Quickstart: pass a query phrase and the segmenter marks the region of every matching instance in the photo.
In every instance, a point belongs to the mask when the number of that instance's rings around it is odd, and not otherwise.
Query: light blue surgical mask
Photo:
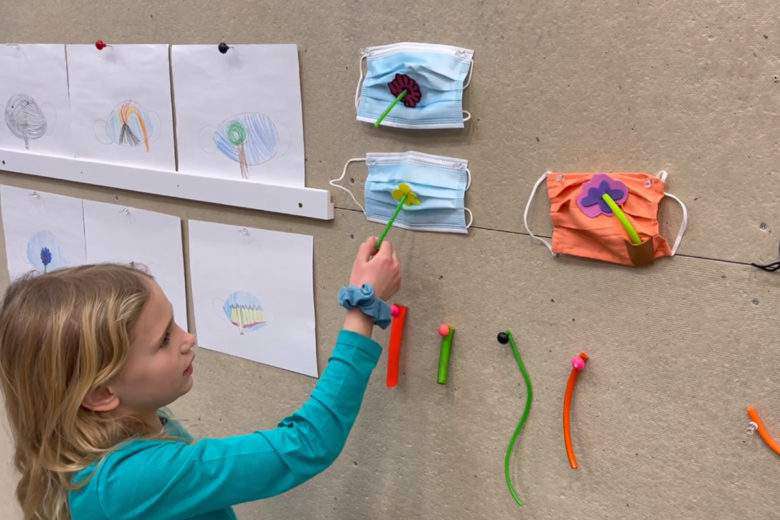
[[[368,153],[365,158],[352,158],[347,161],[340,177],[331,180],[329,184],[348,193],[352,199],[363,211],[369,221],[385,224],[391,217],[398,203],[392,196],[392,192],[403,182],[409,185],[420,201],[419,205],[405,207],[395,221],[395,226],[411,230],[459,233],[465,234],[474,221],[471,211],[464,206],[465,191],[470,188],[471,178],[467,160],[408,151],[404,153]],[[368,170],[365,186],[365,208],[356,198],[351,190],[338,184],[345,177],[348,166],[354,162],[365,162]],[[470,222],[465,221],[468,212]]]
[[[471,115],[462,109],[462,93],[469,83],[473,66],[473,50],[445,45],[405,42],[366,48],[361,51],[360,76],[355,97],[357,120],[374,123],[395,98],[388,86],[398,73],[407,75],[419,85],[421,100],[413,107],[407,107],[401,101],[392,109],[381,124],[387,126],[412,129],[461,128]],[[366,59],[366,73],[364,79],[362,63]]]

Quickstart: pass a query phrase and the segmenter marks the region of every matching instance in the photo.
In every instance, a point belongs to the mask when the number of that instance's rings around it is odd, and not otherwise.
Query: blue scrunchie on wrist
[[[369,284],[363,284],[360,288],[353,285],[343,287],[339,290],[338,299],[341,306],[349,310],[358,308],[364,314],[372,318],[375,324],[384,330],[391,323],[391,314],[389,305],[381,299],[376,296],[373,287]]]

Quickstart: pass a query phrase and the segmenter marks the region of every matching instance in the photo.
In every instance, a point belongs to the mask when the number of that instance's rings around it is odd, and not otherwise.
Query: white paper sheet
[[[175,167],[173,137],[172,104],[170,89],[170,76],[167,45],[110,45],[99,51],[94,45],[67,45],[73,137],[77,157],[82,158],[173,171]]]
[[[56,269],[85,263],[85,251],[82,203],[81,199],[3,185],[0,189],[0,197],[9,275],[12,280],[31,271],[39,273],[49,272]]]
[[[70,143],[70,121],[65,53],[65,46],[61,44],[1,44],[0,49],[0,106],[4,111],[4,117],[0,125],[0,148],[22,150],[50,155],[73,156],[73,149]]]
[[[200,346],[311,376],[317,376],[315,325],[313,297],[313,236],[293,234],[198,221],[189,221],[190,266],[196,329]]]
[[[179,172],[212,176],[220,176],[273,184],[304,186],[305,180],[303,133],[299,70],[297,46],[293,44],[271,45],[232,45],[225,55],[220,53],[216,45],[173,45],[171,53],[175,101]]]
[[[181,220],[177,217],[145,210],[117,205],[84,200],[84,226],[87,263],[113,262],[127,264],[132,262],[134,266],[152,275],[165,293],[172,305],[176,321],[182,328],[187,329],[187,315],[183,252],[181,230]]]

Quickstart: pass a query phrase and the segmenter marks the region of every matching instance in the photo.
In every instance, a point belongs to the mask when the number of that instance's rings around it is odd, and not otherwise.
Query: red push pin
[[[104,40],[100,39],[95,42],[95,46],[99,51],[104,49],[107,45]]]

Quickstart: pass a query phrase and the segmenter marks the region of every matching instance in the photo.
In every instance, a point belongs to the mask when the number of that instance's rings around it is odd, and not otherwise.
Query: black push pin
[[[230,48],[230,46],[224,42],[222,42],[218,44],[218,49],[220,53],[225,54],[227,53]]]
[[[509,336],[507,332],[502,332],[497,333],[497,341],[502,344],[507,344],[509,341]]]

